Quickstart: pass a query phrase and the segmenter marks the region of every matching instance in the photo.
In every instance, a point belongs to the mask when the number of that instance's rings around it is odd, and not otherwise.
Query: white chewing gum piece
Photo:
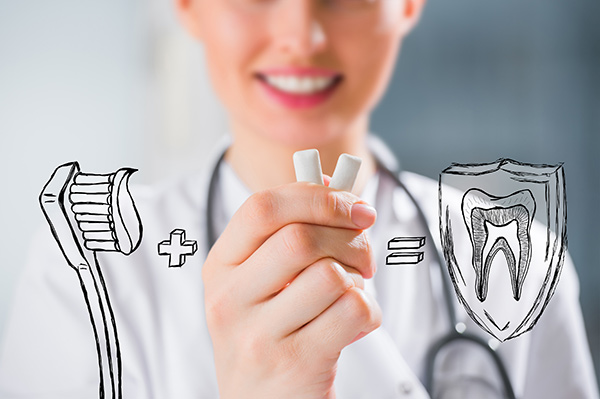
[[[341,154],[337,163],[329,185],[330,188],[351,192],[353,187],[362,162],[361,158],[347,154]]]
[[[320,160],[319,153],[317,149],[311,149],[294,152],[293,159],[297,182],[309,182],[317,184],[324,185]]]

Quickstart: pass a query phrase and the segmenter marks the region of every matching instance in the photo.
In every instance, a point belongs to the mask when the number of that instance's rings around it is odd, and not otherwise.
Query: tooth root
[[[484,263],[483,271],[482,275],[486,277],[482,278],[478,275],[476,279],[478,299],[483,302],[486,299],[487,295],[489,275],[492,262],[498,252],[502,250],[507,261],[513,288],[513,296],[516,300],[520,300],[520,290],[517,290],[518,286],[513,283],[517,280],[516,271],[516,263],[514,254],[507,240],[503,237],[499,237],[494,243],[489,252]]]

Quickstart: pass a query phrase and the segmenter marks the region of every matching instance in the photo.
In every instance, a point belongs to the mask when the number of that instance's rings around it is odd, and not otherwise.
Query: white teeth
[[[312,94],[323,90],[330,87],[334,83],[335,79],[334,77],[302,77],[287,75],[277,75],[273,76],[265,75],[266,82],[270,85],[281,91],[294,94]]]

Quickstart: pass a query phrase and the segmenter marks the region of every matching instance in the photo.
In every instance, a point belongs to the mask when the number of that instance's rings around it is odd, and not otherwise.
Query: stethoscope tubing
[[[507,399],[516,399],[508,374],[497,352],[492,349],[487,342],[475,335],[454,330],[445,335],[434,343],[430,348],[426,357],[426,370],[424,386],[432,396],[434,388],[434,369],[436,357],[444,348],[457,341],[465,341],[476,344],[489,354],[493,361],[497,371],[501,379]]]
[[[224,159],[227,151],[227,149],[225,149],[216,161],[212,171],[209,183],[206,206],[206,242],[207,254],[216,242],[217,238],[216,229],[214,222],[214,195],[216,191],[220,166]]]

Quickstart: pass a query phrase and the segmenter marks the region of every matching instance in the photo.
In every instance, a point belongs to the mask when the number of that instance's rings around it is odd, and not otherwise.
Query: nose
[[[291,0],[287,1],[281,1],[277,10],[274,14],[271,20],[271,35],[279,50],[296,57],[304,57],[311,56],[321,51],[326,47],[327,39],[323,27],[318,20],[314,7],[314,2],[310,0]]]

